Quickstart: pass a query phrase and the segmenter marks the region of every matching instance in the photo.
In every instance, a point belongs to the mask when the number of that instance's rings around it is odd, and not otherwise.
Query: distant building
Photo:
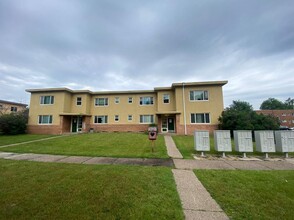
[[[0,114],[7,114],[16,112],[20,112],[24,111],[27,107],[29,105],[25,104],[19,103],[2,100],[0,100]]]
[[[256,110],[256,113],[261,114],[267,115],[271,115],[276,117],[280,120],[281,126],[290,128],[293,127],[294,127],[294,109],[292,110]]]
[[[67,88],[35,89],[25,90],[31,93],[30,107],[28,129],[28,133],[58,134],[72,132],[87,132],[91,130],[98,131],[147,131],[149,124],[157,124],[160,133],[192,134],[196,130],[207,130],[212,131],[218,128],[219,123],[218,119],[223,110],[223,95],[222,88],[228,81],[214,81],[212,82],[203,82],[173,83],[171,87],[158,87],[151,90],[121,91],[102,91],[94,92],[86,90],[71,90]]]

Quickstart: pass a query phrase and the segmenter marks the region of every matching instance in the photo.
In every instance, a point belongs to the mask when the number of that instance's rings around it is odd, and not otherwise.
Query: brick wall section
[[[208,125],[203,124],[199,124],[195,125],[188,124],[186,125],[187,131],[187,135],[194,135],[194,131],[199,130],[205,130],[209,131],[210,134],[213,134],[214,130],[218,130],[218,125],[212,125],[208,124]],[[177,128],[177,134],[182,135],[186,134],[185,133],[185,129],[184,125],[178,125]]]
[[[149,125],[147,124],[132,125],[126,124],[116,124],[118,125],[112,124],[91,124],[90,127],[94,129],[95,132],[107,131],[108,132],[117,132],[115,131],[122,132],[144,132],[148,130]]]
[[[294,127],[294,109],[292,110],[256,110],[255,112],[258,114],[271,115],[279,118],[280,122],[281,122],[281,126]]]
[[[61,126],[57,125],[28,125],[27,128],[27,133],[32,134],[51,134],[58,135],[62,133],[62,129]]]

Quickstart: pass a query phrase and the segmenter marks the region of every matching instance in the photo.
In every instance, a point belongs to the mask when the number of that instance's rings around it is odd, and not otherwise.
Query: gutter
[[[182,96],[183,100],[183,109],[184,113],[183,111],[184,115],[184,134],[187,135],[187,131],[186,118],[186,110],[185,101],[184,86],[184,81],[182,84],[182,94],[183,98]]]

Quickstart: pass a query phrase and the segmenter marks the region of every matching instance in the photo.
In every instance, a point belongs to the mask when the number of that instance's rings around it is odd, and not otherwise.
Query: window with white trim
[[[170,103],[170,95],[168,94],[163,94],[163,103],[168,104]]]
[[[95,98],[95,106],[108,106],[108,98]]]
[[[132,121],[133,120],[133,116],[132,115],[128,115],[128,121]]]
[[[140,123],[149,124],[154,123],[154,115],[140,115]]]
[[[208,100],[208,91],[204,90],[193,90],[195,91],[190,91],[190,101],[203,101]]]
[[[47,104],[54,104],[54,96],[41,96],[40,99],[40,104],[46,105]]]
[[[76,105],[78,105],[78,106],[82,105],[82,97],[77,97],[76,101]]]
[[[131,104],[133,103],[133,97],[128,97],[128,103]]]
[[[51,115],[40,115],[39,114],[38,119],[39,124],[52,124],[53,120],[53,116]]]
[[[119,115],[115,115],[114,119],[116,123],[117,122],[119,121]]]
[[[140,105],[153,105],[153,97],[149,96],[144,96],[146,97],[140,97]]]
[[[119,104],[120,100],[120,98],[119,97],[115,97],[115,104]]]
[[[11,112],[17,112],[17,107],[13,106],[11,108]]]
[[[192,124],[199,123],[210,123],[210,114],[208,113],[192,113],[191,116],[191,122]]]
[[[108,122],[108,116],[106,115],[102,115],[98,116],[95,116],[94,121],[95,124],[107,124]]]

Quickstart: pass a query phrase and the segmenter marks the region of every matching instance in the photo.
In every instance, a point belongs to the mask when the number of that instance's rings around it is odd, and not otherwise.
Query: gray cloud
[[[65,86],[75,89],[110,90],[151,89],[156,86],[169,86],[172,82],[218,80],[228,80],[229,84],[224,87],[225,106],[231,104],[232,100],[246,100],[258,108],[261,102],[269,97],[275,97],[284,100],[294,94],[294,22],[294,3],[290,0],[276,1],[272,0],[248,1],[221,0],[217,1],[208,0],[194,1],[137,1],[133,0],[123,1],[92,1],[70,0],[63,1],[51,0],[37,1],[2,0],[0,4],[0,86],[1,98],[15,101],[28,100],[28,95],[23,91],[27,88],[60,87]]]

